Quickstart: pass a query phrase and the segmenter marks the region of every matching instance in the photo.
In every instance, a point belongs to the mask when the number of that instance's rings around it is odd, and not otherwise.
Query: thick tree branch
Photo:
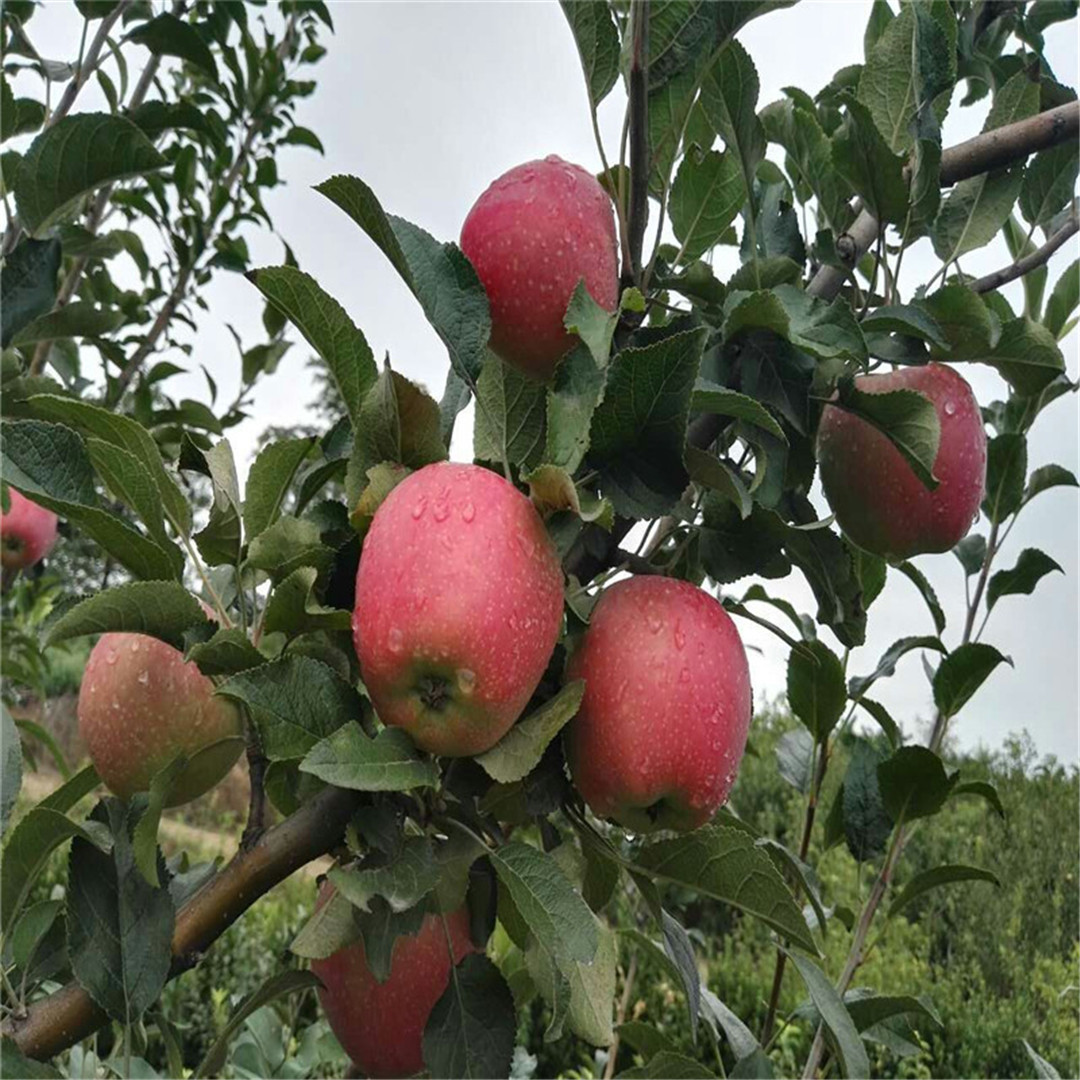
[[[338,842],[359,798],[351,791],[329,787],[287,819],[267,832],[250,848],[241,851],[178,912],[172,944],[173,962],[170,975],[174,977],[195,964],[199,956],[260,897],[307,863],[331,850]],[[24,1017],[8,1017],[1,1030],[4,1036],[14,1038],[24,1056],[45,1060],[83,1039],[107,1022],[107,1016],[77,983],[71,983],[56,993],[31,1005]]]
[[[969,288],[978,293],[990,292],[1033,271],[1046,264],[1052,255],[1080,230],[1080,219],[1074,214],[1044,245],[1027,256],[1017,260],[1008,266],[969,283]]]
[[[629,233],[632,282],[641,284],[642,256],[648,213],[648,188],[650,169],[650,151],[648,121],[648,40],[649,0],[632,0],[631,15],[632,39],[632,52],[629,76],[630,156],[631,182],[629,216]]]
[[[942,186],[950,186],[960,181],[1024,159],[1035,152],[1076,139],[1080,129],[1080,102],[1071,102],[1022,121],[983,133],[943,152],[939,179]],[[837,241],[838,249],[843,241],[850,249],[851,258],[844,260],[853,268],[876,239],[879,229],[878,221],[866,209],[861,209],[852,226]],[[827,265],[821,268],[808,286],[808,292],[829,299],[838,294],[847,272]]]

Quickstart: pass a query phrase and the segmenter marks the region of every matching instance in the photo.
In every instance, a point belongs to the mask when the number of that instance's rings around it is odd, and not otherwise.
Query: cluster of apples
[[[382,722],[407,729],[418,747],[441,756],[471,756],[491,748],[520,717],[551,660],[563,622],[563,576],[555,549],[532,503],[506,479],[480,466],[440,462],[411,474],[380,504],[365,540],[356,580],[353,637],[364,683]],[[716,599],[690,583],[652,576],[621,581],[605,590],[567,667],[566,679],[585,679],[585,694],[563,740],[574,785],[593,811],[636,832],[694,829],[709,819],[730,794],[744,749],[753,704],[746,655],[734,624]],[[572,293],[582,279],[596,303],[612,311],[619,300],[617,243],[611,201],[597,180],[584,170],[553,156],[517,167],[495,181],[472,207],[460,240],[488,294],[492,320],[491,348],[505,362],[539,380],[549,379],[572,344],[563,320]],[[844,531],[861,547],[894,560],[953,547],[969,529],[982,498],[987,445],[978,406],[968,384],[948,366],[930,365],[855,380],[864,393],[916,388],[933,401],[942,427],[934,491],[927,490],[883,433],[837,406],[824,408],[817,451],[825,493]],[[86,669],[79,700],[79,727],[103,781],[122,798],[146,789],[154,775],[180,752],[196,761],[172,792],[173,805],[196,797],[220,781],[240,751],[241,715],[177,649],[141,634],[106,634],[95,646]],[[421,1070],[423,1026],[449,980],[450,966],[473,949],[464,908],[441,921],[434,916],[395,944],[389,979],[379,984],[367,964],[362,941],[314,964],[327,1016],[347,1052],[369,1077],[409,1075]],[[56,517],[12,491],[11,511],[0,520],[4,566],[26,567],[41,558],[55,539]]]

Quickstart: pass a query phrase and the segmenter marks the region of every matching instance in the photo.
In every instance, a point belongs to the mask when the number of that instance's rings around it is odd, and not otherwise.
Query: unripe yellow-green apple
[[[214,694],[214,685],[193,662],[185,662],[181,651],[155,638],[135,633],[108,633],[102,636],[91,653],[83,675],[78,704],[79,730],[101,779],[114,794],[126,799],[148,789],[155,775],[183,753],[190,761],[169,792],[168,805],[181,805],[203,794],[224,778],[243,750],[243,722],[236,704]]]
[[[420,749],[452,757],[478,754],[496,744],[523,711],[548,664],[562,625],[563,579],[557,554],[532,503],[502,476],[478,466],[444,462],[426,466],[399,483],[378,508],[364,541],[356,581],[353,634],[363,680],[381,721],[406,729]]]
[[[690,583],[654,575],[622,580],[605,591],[591,614],[590,624],[568,665],[567,679],[585,679],[585,692],[578,712],[566,729],[565,749],[574,784],[592,810],[638,833],[661,829],[690,830],[706,823],[729,796],[744,752],[752,708],[750,676],[744,647],[731,618],[716,599]]]
[[[35,503],[13,488],[9,487],[10,505],[7,513],[0,512],[0,564],[6,570],[26,569],[36,564],[50,552],[55,543],[57,535],[57,515]]]
[[[597,180],[585,170],[553,155],[515,167],[494,181],[472,207],[461,231],[461,247],[474,266],[489,298],[492,324],[490,347],[502,359],[532,377],[545,380],[552,375],[559,360],[578,340],[566,331],[564,321],[570,298],[581,279],[595,302],[611,312],[618,302],[618,257],[612,200]]]
[[[932,401],[940,424],[940,441],[932,472],[940,484],[932,491],[926,487],[890,440],[871,424],[834,405],[825,406],[818,431],[817,452],[824,493],[842,529],[858,547],[897,562],[918,554],[949,551],[968,533],[978,512],[985,488],[987,441],[979,406],[968,383],[948,365],[932,363],[883,374],[856,377],[855,388],[865,393],[885,393],[898,390],[918,390]]]
[[[388,980],[379,984],[368,965],[362,940],[324,959],[311,961],[311,969],[324,985],[317,993],[329,1023],[343,1048],[365,1076],[375,1078],[410,1077],[424,1069],[422,1046],[424,1029],[431,1012],[450,982],[451,960],[456,967],[468,953],[480,951],[470,939],[468,913],[464,907],[446,916],[446,932],[440,916],[428,914],[416,934],[399,936],[394,943]],[[320,894],[320,906],[334,892],[333,887],[326,883]]]

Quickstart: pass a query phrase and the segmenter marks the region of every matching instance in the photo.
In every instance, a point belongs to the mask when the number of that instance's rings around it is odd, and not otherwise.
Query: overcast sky
[[[316,131],[326,147],[326,158],[307,150],[284,150],[278,170],[285,183],[265,199],[278,231],[292,246],[302,267],[345,306],[379,358],[388,350],[396,369],[440,394],[448,364],[444,347],[425,321],[415,300],[366,236],[310,186],[335,173],[354,173],[371,185],[387,210],[406,217],[441,239],[456,239],[470,206],[491,180],[514,165],[552,153],[599,171],[576,49],[557,3],[364,3],[330,2],[337,30],[316,73],[319,88],[300,108],[298,122]],[[953,725],[961,744],[998,746],[1008,733],[1027,728],[1042,751],[1076,762],[1078,751],[1078,500],[1076,491],[1059,489],[1043,494],[1026,510],[1001,557],[1001,567],[1011,566],[1022,548],[1038,545],[1059,562],[1066,572],[1043,580],[1034,598],[1008,597],[998,603],[985,638],[1014,659],[1015,669],[1000,667]],[[805,0],[756,21],[739,34],[760,70],[761,108],[793,84],[815,93],[842,66],[862,61],[868,0]],[[260,340],[261,302],[253,287],[235,275],[220,274],[208,295],[212,312],[202,317],[194,355],[218,380],[222,400],[232,400],[238,382],[238,360],[224,322],[235,324],[249,346]],[[253,417],[230,435],[244,472],[257,436],[266,425],[299,423],[312,390],[304,347],[296,347],[258,393]],[[896,637],[934,632],[930,617],[910,582],[895,572],[871,612],[867,645],[852,654],[850,673],[865,674]],[[1030,467],[1055,462],[1078,471],[1078,401],[1072,394],[1043,414],[1030,440]],[[932,695],[916,653],[874,691],[911,736],[931,717]],[[40,52],[51,59],[75,56],[81,24],[69,0],[51,0],[28,27]],[[750,660],[758,700],[771,698],[783,690],[786,660],[783,647],[765,632],[741,622]],[[963,576],[953,555],[919,558],[949,617],[947,644],[958,641],[964,606]],[[1049,32],[1048,56],[1061,81],[1077,85],[1076,23],[1065,23]],[[979,132],[988,105],[959,110],[959,92],[943,130],[946,146]],[[904,257],[904,296],[938,269],[930,244],[923,240]],[[618,86],[601,109],[601,125],[609,160],[616,157],[625,99]],[[983,403],[1004,396],[1007,387],[990,368],[966,364],[961,369]],[[985,273],[1009,261],[1003,244],[996,243],[963,259],[967,273]],[[281,242],[265,232],[246,237],[256,266],[282,262]],[[767,585],[811,614],[816,609],[809,590],[795,575],[789,583]],[[461,418],[453,449],[455,459],[471,458],[471,411]],[[202,375],[167,384],[176,395],[206,397]],[[1050,265],[1050,284],[1079,250],[1074,240],[1056,255]],[[1077,336],[1063,344],[1069,373],[1077,378]],[[718,277],[734,271],[736,255],[728,248],[716,260]],[[90,87],[80,100],[80,110],[103,107]],[[1018,283],[1006,290],[1018,311],[1023,306]],[[28,77],[15,91],[32,92]]]

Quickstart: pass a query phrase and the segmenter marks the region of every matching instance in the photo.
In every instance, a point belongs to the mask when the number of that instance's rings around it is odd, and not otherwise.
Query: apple
[[[528,499],[504,478],[480,466],[444,462],[425,466],[397,485],[378,508],[364,541],[356,579],[353,637],[364,683],[381,721],[406,729],[418,747],[435,754],[459,756],[479,754],[496,743],[520,715],[545,671],[562,624],[563,580],[558,557],[537,512]]]
[[[490,348],[507,363],[537,379],[548,380],[560,359],[578,339],[565,331],[564,318],[573,292],[581,279],[595,302],[611,312],[618,302],[618,265],[616,232],[611,198],[596,179],[585,170],[554,155],[516,167],[495,180],[471,208],[461,231],[461,248],[475,268],[489,299],[492,324]]]
[[[453,965],[459,964],[470,952],[479,951],[470,939],[467,909],[463,907],[445,917],[445,930],[440,915],[427,915],[416,935],[403,935],[394,942],[388,980],[379,984],[368,966],[362,940],[344,948],[325,959],[312,961],[311,970],[324,983],[317,993],[331,1027],[345,1051],[366,1077],[411,1077],[424,1068],[422,1052],[423,1033],[431,1011],[448,986],[452,967],[447,932],[453,949]],[[326,883],[319,894],[320,905],[332,894],[334,888]]]
[[[57,533],[57,515],[35,503],[13,488],[9,487],[10,507],[7,513],[0,512],[0,564],[6,570],[18,570],[32,567],[48,554],[55,544]]]
[[[824,493],[843,531],[859,547],[897,562],[918,554],[950,551],[971,529],[983,497],[986,472],[986,436],[979,406],[968,383],[948,365],[932,363],[885,374],[861,376],[854,381],[858,391],[877,394],[904,389],[922,392],[934,405],[942,431],[932,474],[941,482],[934,491],[928,490],[889,439],[869,423],[834,405],[825,406],[819,427],[817,449]]]
[[[741,639],[729,615],[717,600],[691,583],[658,576],[643,576],[620,581],[606,590],[592,612],[590,624],[568,665],[567,678],[586,680],[580,709],[566,729],[565,748],[574,784],[595,813],[641,833],[659,829],[690,830],[704,824],[725,801],[734,783],[744,750],[753,706],[749,670]]]
[[[90,654],[83,676],[77,710],[79,730],[101,779],[114,794],[126,799],[149,788],[152,778],[182,753],[191,759],[171,788],[166,804],[173,806],[189,802],[212,788],[226,775],[244,748],[242,717],[234,703],[214,695],[214,684],[175,648],[155,638],[137,633],[107,633],[101,637]]]

